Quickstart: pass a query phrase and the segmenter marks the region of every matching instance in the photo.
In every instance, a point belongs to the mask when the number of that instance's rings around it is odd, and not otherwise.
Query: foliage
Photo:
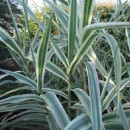
[[[120,22],[126,21],[129,22],[130,14],[129,16],[130,6],[128,1],[124,2],[126,3],[123,3],[123,4],[119,2],[118,6],[117,7],[114,5],[108,4],[98,5],[96,6],[97,12],[96,14],[95,12],[95,17],[96,17],[98,22],[102,21],[105,22],[115,21],[117,22],[121,21]],[[129,37],[128,39],[129,35],[128,37],[129,30],[126,29],[126,30],[122,28],[123,29],[117,28],[115,29],[108,29],[107,31],[111,34],[113,35],[121,49],[121,51],[127,62],[128,60],[129,62]],[[103,63],[110,61],[108,62],[112,62],[111,60],[111,56],[110,52],[108,53],[107,49],[109,49],[109,46],[106,45],[104,41],[101,40],[99,45],[97,46],[95,46],[95,51],[100,52],[102,51],[98,51],[98,49],[103,51],[101,52],[104,52],[104,54],[100,53],[98,53],[99,57],[100,57],[102,58],[100,59],[105,62]],[[104,56],[105,57],[107,56],[107,58],[106,57],[105,59],[107,59],[107,61],[106,60],[104,61],[104,60]],[[107,64],[106,66],[108,67]],[[128,34],[127,32],[128,30]],[[127,35],[127,39],[126,37]],[[106,50],[106,54],[105,52]]]
[[[42,8],[38,9],[40,8],[35,8],[37,9],[33,10],[34,15],[36,16],[40,23],[41,21],[41,24],[43,20],[45,25],[46,26],[49,20],[48,17],[51,13],[51,9],[47,6],[44,6],[42,10]],[[39,27],[39,25],[30,17],[28,17],[28,21],[30,36],[31,39],[34,37]],[[28,40],[28,31],[27,26],[25,20],[25,14],[23,14],[21,20],[20,19],[20,23],[22,26],[20,32],[20,34],[22,38],[22,39],[27,40]],[[52,23],[51,28],[51,32],[54,36],[55,35],[57,34],[57,30],[56,28]],[[39,35],[40,39],[42,36],[42,32],[40,32]],[[44,17],[44,15],[49,15],[46,17]],[[54,15],[53,18],[54,20]]]
[[[0,15],[0,27],[4,28],[11,36],[15,37],[14,29],[12,23],[11,17],[10,17],[8,8],[7,4],[5,0],[1,0],[0,3],[0,10],[1,8]],[[9,61],[10,56],[11,57],[9,53],[7,48],[1,43],[3,42],[0,42],[0,67],[9,69],[13,70],[11,69],[15,69],[16,66],[15,65],[13,62],[14,61],[10,59]],[[19,28],[21,27],[19,23],[19,19],[21,18],[22,13],[21,9],[19,9],[17,4],[12,0],[10,0],[10,5],[11,7],[15,18],[18,26]],[[7,65],[2,65],[5,64]]]
[[[8,8],[7,4],[5,0],[1,0],[0,3],[0,9],[1,7],[0,16],[0,26],[3,28],[12,35],[14,35],[14,33],[12,24],[11,17],[10,17]],[[12,5],[10,5],[14,14],[14,15],[17,20],[18,21],[20,17],[20,16],[22,13],[22,12],[13,1],[10,1],[10,4]]]
[[[128,105],[127,97],[123,92],[124,90],[129,92],[129,84],[130,80],[129,73],[129,68],[126,64],[126,60],[123,55],[117,41],[108,29],[114,30],[123,28],[127,30],[130,26],[129,22],[110,21],[105,23],[98,21],[98,16],[93,16],[94,4],[94,0],[84,0],[78,5],[76,0],[70,0],[66,1],[62,0],[60,2],[55,0],[52,1],[46,0],[45,1],[52,10],[50,17],[47,13],[43,13],[43,17],[50,20],[47,24],[44,20],[40,21],[30,9],[24,0],[14,0],[22,6],[25,14],[25,20],[27,32],[27,40],[22,39],[9,4],[8,4],[15,29],[17,41],[15,40],[2,28],[0,28],[0,39],[8,48],[13,58],[20,67],[20,71],[12,71],[1,69],[0,70],[3,73],[0,78],[3,79],[0,85],[9,84],[11,89],[0,94],[0,112],[6,114],[1,117],[0,129],[11,127],[29,129],[38,129],[42,130],[46,129],[57,130],[59,129],[64,130],[102,130],[100,129],[107,130],[122,129],[129,130],[130,111]],[[100,54],[102,50],[95,51],[94,47],[100,45],[102,40],[107,47],[108,45],[107,51],[111,57],[111,61],[108,65],[105,57],[103,63],[99,54]],[[38,30],[33,38],[30,36],[29,17],[31,17],[38,26]],[[52,24],[54,25],[58,33],[54,36],[51,31]],[[17,80],[4,80],[8,75],[13,77]],[[61,87],[55,85],[62,81]],[[18,85],[18,88],[13,88],[12,84]],[[40,32],[42,32],[42,37],[39,39]],[[120,2],[120,6],[124,6]],[[108,67],[103,66],[107,64]],[[102,52],[104,55],[106,52]]]
[[[27,22],[29,22],[30,36],[31,37],[33,38],[39,27],[38,24],[35,23],[32,18],[29,18],[29,21]],[[23,15],[21,20],[20,21],[21,25],[23,25],[20,32],[21,36],[22,37],[26,40],[28,38],[28,34],[25,23],[25,16]],[[35,14],[39,21],[41,22],[42,20],[42,12],[38,10],[35,10]]]

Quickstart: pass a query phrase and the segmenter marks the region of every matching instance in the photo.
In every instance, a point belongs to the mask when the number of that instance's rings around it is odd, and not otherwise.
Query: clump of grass
[[[124,74],[123,70],[125,66],[125,73],[128,73],[128,68],[123,64],[126,63],[125,59],[122,54],[117,40],[112,35],[109,30],[111,29],[126,28],[130,27],[130,22],[116,22],[118,21],[101,22],[100,17],[96,16],[93,16],[94,6],[94,0],[83,0],[81,4],[81,9],[75,0],[65,1],[54,0],[56,1],[44,0],[52,10],[51,16],[43,12],[44,18],[49,18],[49,21],[47,25],[44,21],[40,22],[32,11],[28,7],[27,3],[23,0],[22,1],[16,0],[23,7],[25,15],[25,20],[29,44],[22,40],[9,4],[9,1],[7,0],[16,34],[17,40],[15,41],[4,29],[0,28],[0,39],[8,48],[12,56],[21,68],[21,71],[11,71],[0,69],[5,74],[1,75],[1,79],[9,75],[13,76],[16,80],[16,83],[21,86],[18,88],[13,88],[0,95],[0,112],[6,112],[7,116],[3,117],[0,126],[0,130],[11,126],[17,128],[21,128],[34,130],[38,129],[41,130],[45,129],[58,130],[74,130],[89,129],[96,130],[121,129],[129,130],[130,114],[130,109],[124,110],[123,105],[128,102],[122,92],[122,90],[126,88],[130,81],[129,75],[123,78],[122,75]],[[39,27],[33,39],[30,38],[30,30],[28,21],[29,15],[37,23]],[[94,47],[96,45],[100,48],[99,44],[103,41],[103,45],[109,46],[108,50],[103,49],[99,49],[97,53]],[[57,83],[62,81],[62,87],[50,87],[50,83],[56,85],[53,79],[57,80]],[[101,50],[103,55],[105,53],[109,54],[111,62],[109,63],[107,60],[108,55],[104,56],[103,62],[99,54]],[[57,35],[52,35],[51,30],[51,23],[57,28]],[[46,72],[58,78],[48,77],[45,81],[45,76]],[[14,81],[3,81],[2,84],[12,83]],[[42,38],[39,38],[39,32],[43,33]],[[103,66],[107,61],[108,65],[108,67]],[[32,66],[33,70],[31,70],[30,65]],[[74,108],[74,112],[70,111]],[[67,6],[68,11],[65,10]],[[58,5],[60,1],[60,7]]]

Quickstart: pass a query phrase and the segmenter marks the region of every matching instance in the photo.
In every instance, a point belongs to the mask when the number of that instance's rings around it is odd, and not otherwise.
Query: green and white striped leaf
[[[115,86],[106,96],[104,100],[103,99],[102,107],[102,111],[103,111],[108,107],[110,103],[115,97],[116,95],[117,97],[117,93],[116,88]],[[121,83],[120,92],[129,82],[130,84],[130,78],[127,78],[123,80],[122,79]]]
[[[90,119],[89,120],[88,116],[85,115],[87,114],[82,114],[78,116],[74,119],[66,126],[64,130],[89,130],[92,126]]]
[[[47,117],[47,119],[49,126],[50,130],[59,130],[59,129],[52,115],[50,113]]]
[[[69,64],[67,59],[61,48],[59,48],[59,47],[56,42],[55,44],[52,40],[51,38],[51,43],[53,47],[53,48],[55,51],[55,53],[60,60],[64,65],[67,69],[68,65]]]
[[[120,95],[120,88],[121,74],[122,69],[121,62],[120,51],[118,45],[116,41],[111,35],[106,33],[102,33],[102,36],[104,36],[111,48],[114,62],[115,81],[116,82],[117,94],[118,101],[119,103]]]
[[[16,126],[18,126],[16,127],[21,128],[19,127],[18,127],[20,125],[21,123],[23,129],[24,124],[26,126],[30,126],[29,124],[32,124],[32,127],[33,127],[34,124],[35,129],[39,127],[39,126],[44,127],[46,125],[47,127],[48,124],[47,123],[46,116],[44,114],[40,113],[28,113],[30,114],[26,114],[21,116],[10,122],[5,122],[5,121],[0,124],[1,128],[0,126],[0,129],[8,128],[6,127],[13,126],[11,127]],[[41,123],[41,121],[43,125],[42,126],[40,125]],[[38,125],[36,128],[35,125]],[[31,128],[31,127],[28,127],[30,128]]]
[[[24,0],[22,0],[24,12],[25,19],[25,23],[26,27],[25,25],[26,29],[27,27],[28,37],[29,42],[31,40],[30,33],[29,23],[27,9],[27,2]]]
[[[26,76],[23,75],[16,72],[12,72],[7,70],[0,69],[0,71],[5,73],[14,77],[23,83],[24,83],[36,88],[36,82],[35,82],[31,79]]]
[[[99,30],[107,28],[119,28],[120,27],[121,28],[130,27],[130,23],[126,22],[108,22],[106,23],[98,23],[90,24],[86,26],[83,28],[81,36],[82,36],[81,39],[85,36],[83,35],[86,35],[87,33],[88,37],[90,33],[95,30]]]
[[[126,28],[125,28],[127,40],[127,42],[129,50],[130,52],[130,30]]]
[[[54,63],[50,62],[49,61],[46,65],[46,69],[51,72],[55,75],[61,78],[65,81],[68,82],[68,77],[67,76],[60,67],[56,66]]]
[[[63,92],[59,90],[47,88],[43,88],[43,92],[52,92],[61,96],[67,99],[68,99],[68,95]]]
[[[16,102],[13,106],[12,104],[6,105],[2,105],[0,109],[0,112],[11,112],[21,110],[34,109],[38,110],[36,111],[42,111],[40,112],[46,113],[47,111],[43,109],[45,107],[43,105],[39,105],[39,103],[31,102],[32,99],[28,99],[30,100],[30,103],[27,102],[26,104],[26,100],[20,104],[16,104]]]
[[[47,104],[48,105],[48,109],[50,110],[56,121],[59,127],[59,128],[63,130],[67,125],[69,122],[69,118],[65,111],[60,102],[54,93],[50,92],[46,93],[45,95],[41,95]]]
[[[91,23],[93,14],[94,6],[94,0],[83,0],[82,4],[83,2],[83,20],[82,27],[84,27],[89,24]]]
[[[83,105],[79,103],[77,103],[72,106],[70,107],[74,109],[81,110],[82,112],[86,112],[86,111]]]
[[[88,80],[90,93],[91,100],[90,104],[91,108],[91,112],[92,124],[92,129],[95,130],[101,130],[102,128],[102,117],[101,102],[100,91],[99,84],[99,80],[97,75],[96,68],[94,65],[95,64],[90,63],[86,63],[86,67],[88,76]]]
[[[104,98],[107,91],[107,87],[111,76],[112,71],[112,67],[108,75],[108,77],[107,77],[104,85],[102,91],[101,96],[101,100],[102,102]]]
[[[43,106],[41,111],[41,109],[34,108],[26,110],[16,114],[17,115],[13,115],[4,121],[8,122],[14,119],[16,119],[16,118],[21,116],[24,115],[32,113],[43,113],[41,112],[46,113],[46,110],[43,109]],[[42,120],[47,120],[45,118]],[[14,106],[15,106],[15,105],[14,104]],[[46,115],[45,114],[45,116],[46,116]]]
[[[74,56],[75,43],[76,37],[76,28],[77,24],[76,26],[77,22],[76,23],[77,19],[77,16],[76,18],[77,14],[77,0],[71,0],[70,11],[69,21],[68,32],[68,57],[69,65],[72,61]]]
[[[41,32],[41,28],[39,27],[31,43],[31,46],[32,48],[35,48],[35,46],[39,37],[39,34]],[[31,49],[31,48],[30,48]],[[30,51],[31,51],[31,50]]]
[[[24,55],[22,51],[15,41],[14,40],[4,29],[0,27],[0,41],[2,41],[8,48],[16,53],[24,59],[25,59]]]
[[[124,130],[122,125],[121,122],[113,122],[115,121],[112,122],[104,123],[105,129],[108,130]]]
[[[41,42],[38,49],[37,56],[36,70],[37,80],[37,85],[39,86],[37,86],[39,91],[41,92],[43,85],[43,80],[44,76],[45,66],[46,63],[45,62],[46,54],[48,46],[49,39],[51,27],[52,15],[51,16],[51,17],[49,21],[48,25],[44,34],[41,40]]]
[[[1,75],[0,76],[0,80],[8,76],[8,74],[3,74]]]
[[[99,60],[96,54],[92,48],[88,51],[87,56],[91,61],[92,62],[96,64],[96,67],[105,78],[107,79],[108,75],[108,73],[105,68],[104,68],[102,64]],[[113,84],[114,84],[113,80],[111,79],[110,78],[110,83]]]
[[[90,97],[81,89],[77,88],[73,90],[76,95],[82,104],[86,112],[86,113],[89,117],[89,118],[93,117],[91,115],[90,100]]]
[[[35,90],[36,92],[36,88],[35,88],[31,86],[32,87],[28,86],[22,86],[24,87],[19,87],[14,89],[8,90],[8,91],[1,94],[0,93],[0,98],[4,98],[3,97],[16,92],[18,91],[25,90],[33,90],[34,91]],[[19,82],[15,81],[17,82],[15,82],[11,80],[6,80],[1,83],[0,84],[0,85],[11,83],[13,84],[14,82],[14,84]],[[2,83],[3,83],[4,84],[2,84]]]
[[[119,105],[119,109],[118,107],[119,114],[121,121],[122,124],[124,128],[124,130],[130,130],[129,122],[128,121],[126,117],[125,113],[121,104],[120,102]]]
[[[22,46],[22,41],[21,40],[19,31],[14,17],[9,3],[9,0],[7,0],[7,3],[8,7],[11,17],[12,21],[15,31],[19,45],[22,49],[23,44]]]
[[[41,99],[43,98],[41,98],[35,94],[22,94],[24,95],[19,95],[13,96],[0,100],[0,105],[5,104],[15,104],[25,101],[32,100],[40,102],[45,102]]]
[[[84,56],[86,53],[87,55],[87,53],[91,47],[93,43],[94,43],[98,35],[97,34],[93,34],[91,37],[87,38],[78,50],[75,56],[73,61],[71,63],[68,69],[67,73],[73,73],[73,72],[75,69],[77,65],[81,60]]]
[[[112,112],[107,113],[103,115],[103,121],[104,123],[111,122],[115,122],[113,121],[120,122],[120,119],[118,115],[120,114],[116,111],[112,111]],[[129,122],[130,120],[130,109],[124,109],[124,114],[125,114],[127,119],[128,119]]]

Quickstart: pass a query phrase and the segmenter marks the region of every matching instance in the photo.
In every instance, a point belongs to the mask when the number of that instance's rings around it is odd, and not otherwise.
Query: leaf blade
[[[102,113],[101,104],[101,100],[99,86],[99,80],[96,72],[96,68],[95,68],[94,64],[90,63],[86,63],[85,62],[88,76],[89,87],[91,100],[92,102],[90,103],[91,107],[92,122],[92,126],[93,130],[101,130],[102,128]]]
[[[51,92],[46,93],[45,95],[41,95],[49,107],[49,109],[54,117],[57,123],[60,128],[60,129],[64,129],[69,122],[69,118],[63,108],[61,104],[55,94]]]
[[[68,60],[70,64],[73,59],[74,53],[75,42],[76,36],[76,20],[77,20],[76,16],[77,0],[71,0],[70,13],[69,19],[68,34]]]
[[[40,45],[38,49],[37,55],[38,59],[37,57],[36,67],[37,81],[37,86],[40,93],[42,90],[43,84],[43,80],[45,68],[45,63],[46,65],[45,61],[47,49],[49,40],[50,32],[51,28],[52,16],[52,14],[48,24],[47,28],[41,40],[41,41]]]

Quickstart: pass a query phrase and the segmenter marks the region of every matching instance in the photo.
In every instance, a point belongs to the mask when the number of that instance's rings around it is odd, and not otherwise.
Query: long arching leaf
[[[120,51],[118,45],[116,41],[111,35],[106,33],[102,33],[102,34],[106,39],[111,48],[114,62],[115,81],[116,82],[117,94],[118,101],[119,103],[120,95],[120,88],[121,74],[122,69],[121,62]]]
[[[95,64],[90,63],[86,63],[86,67],[88,75],[89,88],[90,92],[91,100],[90,104],[91,108],[92,122],[92,126],[93,130],[101,130],[102,128],[102,115],[101,102],[100,91],[99,84],[99,80],[97,75],[96,68],[94,65]]]
[[[48,62],[46,65],[46,69],[51,72],[57,76],[61,78],[65,81],[68,82],[68,77],[67,76],[60,67],[57,66],[53,63],[52,62]]]
[[[82,104],[85,110],[87,115],[91,118],[92,117],[91,114],[90,101],[90,97],[81,89],[77,88],[73,90],[78,98]]]
[[[8,48],[9,46],[9,49],[13,51],[23,58],[24,59],[25,59],[24,55],[22,51],[15,41],[14,40],[4,29],[0,27],[0,41],[2,41]]]
[[[98,35],[97,34],[93,34],[92,36],[86,39],[77,52],[75,56],[73,61],[71,63],[68,69],[67,73],[73,73],[77,65],[81,60],[84,56],[86,53],[87,55],[87,53],[95,41]]]
[[[27,84],[33,87],[36,87],[36,82],[35,82],[31,79],[26,76],[23,75],[18,73],[19,72],[13,72],[6,70],[0,69],[0,71],[5,73],[14,77],[23,83]]]
[[[56,121],[59,127],[59,128],[63,130],[67,125],[69,122],[69,118],[62,106],[55,94],[51,92],[47,92],[45,95],[41,95],[47,104],[48,105],[48,109],[50,110]]]
[[[89,120],[88,116],[85,115],[87,114],[82,114],[78,116],[67,125],[64,130],[88,130],[92,127],[90,119]]]

